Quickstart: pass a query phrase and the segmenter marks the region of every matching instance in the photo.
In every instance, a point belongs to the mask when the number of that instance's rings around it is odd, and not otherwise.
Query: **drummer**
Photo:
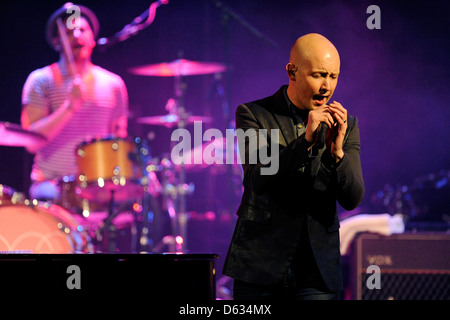
[[[122,137],[127,137],[128,92],[121,77],[92,63],[91,57],[99,31],[99,23],[95,14],[89,9],[83,6],[67,3],[51,15],[46,26],[46,39],[50,46],[59,53],[59,61],[34,71],[28,76],[23,89],[21,123],[24,128],[43,135],[48,139],[45,143],[28,148],[28,152],[35,153],[31,175],[31,186],[29,192],[31,198],[45,201],[54,200],[57,195],[57,180],[63,177],[76,175],[77,171],[75,152],[77,146],[88,138],[111,135]],[[61,35],[58,29],[58,21],[60,29],[68,36]],[[75,17],[76,12],[81,13]],[[64,44],[70,44],[64,48]]]

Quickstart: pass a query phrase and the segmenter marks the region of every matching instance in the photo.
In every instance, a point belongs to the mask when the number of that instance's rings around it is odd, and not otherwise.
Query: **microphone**
[[[328,125],[324,122],[321,122],[320,127],[320,129],[317,136],[316,144],[319,149],[323,148],[325,144],[325,140],[329,129]]]
[[[159,0],[152,3],[148,9],[144,11],[141,15],[137,17],[129,24],[128,24],[121,30],[112,36],[108,38],[101,38],[97,40],[97,45],[101,47],[106,48],[110,46],[119,42],[123,42],[132,36],[137,34],[138,32],[152,24],[155,18],[156,13],[156,9],[161,5],[168,4],[169,0]]]
[[[105,48],[115,44],[119,42],[122,42],[126,40],[137,33],[139,29],[134,21],[132,23],[128,24],[120,31],[116,33],[112,36],[108,38],[103,37],[97,40],[97,45]],[[148,10],[142,14],[145,16],[146,12],[148,17]]]

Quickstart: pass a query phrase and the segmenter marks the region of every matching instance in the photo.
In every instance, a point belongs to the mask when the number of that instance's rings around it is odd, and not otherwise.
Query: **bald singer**
[[[239,105],[236,111],[236,128],[244,130],[267,130],[269,142],[271,129],[279,129],[279,170],[273,175],[261,175],[261,169],[271,165],[266,163],[243,163],[244,179],[244,192],[237,213],[238,218],[222,273],[234,279],[233,296],[235,300],[283,299],[302,300],[338,300],[343,287],[339,243],[339,220],[337,214],[337,202],[346,210],[352,210],[360,204],[365,192],[360,159],[360,139],[357,117],[347,114],[347,110],[338,102],[331,99],[337,85],[340,68],[340,59],[337,49],[327,38],[318,34],[308,34],[297,39],[292,48],[286,69],[290,84],[280,88],[274,95],[255,101]],[[325,125],[328,129],[322,147],[318,142],[319,133]],[[250,144],[255,142],[245,138],[245,155],[256,147]]]

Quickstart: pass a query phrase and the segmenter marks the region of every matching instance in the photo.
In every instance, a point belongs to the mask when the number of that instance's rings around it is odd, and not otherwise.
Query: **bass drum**
[[[23,204],[0,206],[0,252],[5,253],[52,253],[56,254],[69,253],[84,253],[92,251],[91,246],[86,233],[69,212],[56,205],[50,205],[46,203],[38,203],[37,205],[29,206]]]

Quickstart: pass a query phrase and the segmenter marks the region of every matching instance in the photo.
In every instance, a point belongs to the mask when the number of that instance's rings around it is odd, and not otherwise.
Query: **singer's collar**
[[[303,122],[305,126],[306,126],[308,119],[309,110],[302,110],[295,106],[289,98],[287,92],[288,85],[287,87],[287,85],[283,88],[282,92],[289,109],[292,113],[298,123],[299,123]]]

